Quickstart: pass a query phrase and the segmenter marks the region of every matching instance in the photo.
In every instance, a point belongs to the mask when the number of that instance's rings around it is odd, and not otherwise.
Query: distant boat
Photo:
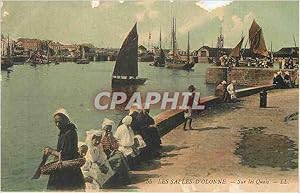
[[[7,51],[7,55],[5,56],[1,56],[1,70],[11,71],[11,67],[13,67],[13,62],[11,58],[11,51],[10,47],[9,36],[8,37]]]
[[[85,54],[85,50],[83,46],[81,46],[81,58],[79,59],[77,59],[76,63],[79,64],[88,64],[91,62],[86,58]]]
[[[240,60],[240,64],[254,65],[256,66],[260,64],[258,63],[266,62],[268,66],[269,65],[273,65],[273,61],[271,58],[271,56],[268,51],[266,45],[263,34],[262,29],[257,23],[254,19],[249,30],[249,37],[247,43],[249,40],[250,47],[250,51],[252,55],[252,57],[250,60],[246,61],[245,60],[241,61]],[[244,52],[246,50],[244,49],[241,54],[242,56]],[[246,42],[245,49],[247,44]]]
[[[234,47],[229,55],[229,65],[236,66],[239,64],[239,60],[241,56],[241,50],[244,39],[244,37],[242,37],[239,43]]]
[[[50,57],[50,49],[48,44],[46,56],[41,54],[40,51],[34,51],[30,56],[26,62],[25,60],[25,63],[29,63],[31,66],[35,66],[43,64],[50,64],[49,55]]]
[[[155,57],[154,61],[153,66],[158,67],[165,67],[165,63],[166,57],[164,52],[162,48],[161,41],[161,29],[160,31],[159,46],[159,55],[156,57]]]
[[[117,56],[115,65],[112,76],[112,87],[116,87],[134,85],[140,85],[144,84],[147,79],[145,78],[137,78],[138,76],[138,40],[137,27],[137,23],[136,23],[124,41],[119,51]]]
[[[234,59],[240,58],[241,54],[240,50],[241,52],[241,48],[244,40],[244,37],[242,37],[239,43],[234,47],[229,56],[230,57],[236,58]]]
[[[190,61],[189,49],[189,32],[188,35],[188,51],[187,61],[182,60],[178,52],[177,46],[176,33],[176,20],[177,19],[173,18],[172,23],[172,58],[168,58],[166,61],[166,64],[167,68],[178,69],[186,70],[190,70],[194,67],[195,63],[192,61]]]

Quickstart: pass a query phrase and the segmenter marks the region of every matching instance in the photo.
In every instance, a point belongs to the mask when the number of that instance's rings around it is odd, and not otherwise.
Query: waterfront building
[[[274,57],[279,58],[288,57],[299,58],[299,47],[284,47],[282,48],[276,52],[274,53]]]
[[[23,49],[27,51],[32,50],[41,50],[43,41],[38,39],[22,38],[18,38],[17,41],[17,43],[19,46],[25,48]]]

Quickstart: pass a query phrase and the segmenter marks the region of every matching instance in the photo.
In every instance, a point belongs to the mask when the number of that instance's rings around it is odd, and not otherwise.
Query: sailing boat
[[[229,65],[236,66],[239,64],[239,60],[241,56],[241,49],[244,39],[244,37],[242,37],[239,43],[234,47],[229,55]]]
[[[262,29],[257,23],[254,19],[249,30],[249,37],[247,42],[249,41],[250,47],[250,51],[252,55],[252,59],[250,59],[250,61],[240,61],[240,63],[244,63],[246,62],[248,65],[252,63],[253,64],[257,66],[259,62],[260,63],[263,61],[258,61],[259,59],[261,60],[265,60],[268,56],[269,58],[269,53],[266,47],[266,46],[263,34]],[[271,59],[270,61],[266,61],[268,65],[272,64],[272,63]],[[244,49],[242,53],[243,56],[243,54],[245,50],[246,49]],[[247,43],[246,43],[245,47],[246,47]]]
[[[10,69],[13,65],[13,63],[11,57],[11,53],[10,44],[9,37],[8,35],[7,50],[7,56],[1,56],[1,70],[5,70],[10,71],[12,70]]]
[[[166,57],[161,45],[161,29],[160,31],[159,46],[159,53],[158,58],[157,56],[154,60],[154,64],[153,65],[157,67],[164,67],[165,65],[165,61]]]
[[[172,58],[168,58],[166,61],[166,64],[167,68],[178,69],[186,70],[190,70],[194,67],[195,63],[193,62],[194,61],[190,62],[189,49],[189,32],[188,35],[188,52],[187,50],[188,56],[186,57],[188,57],[187,61],[182,60],[178,52],[177,46],[176,33],[176,20],[177,19],[173,18],[172,23]]]
[[[81,58],[79,59],[77,59],[76,63],[79,64],[88,64],[91,62],[86,58],[85,54],[85,50],[83,46],[81,46]]]
[[[237,59],[240,58],[241,54],[240,52],[241,50],[242,44],[244,40],[244,37],[242,37],[240,41],[236,46],[235,49],[234,47],[229,56],[230,57]]]
[[[134,85],[140,85],[144,84],[147,79],[143,78],[137,78],[138,74],[138,39],[137,28],[137,24],[136,22],[134,26],[124,41],[119,51],[117,56],[115,65],[112,76],[112,87],[116,87]]]

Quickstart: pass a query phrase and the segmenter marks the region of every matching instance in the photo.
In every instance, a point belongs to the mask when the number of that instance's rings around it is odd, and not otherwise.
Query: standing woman
[[[58,109],[54,114],[54,121],[57,127],[60,131],[58,138],[57,149],[45,148],[44,154],[51,155],[55,156],[55,159],[61,159],[61,161],[70,160],[76,159],[80,157],[78,150],[78,138],[76,130],[76,126],[72,123],[70,121],[69,117],[67,113],[64,109]],[[85,186],[84,181],[83,175],[79,166],[75,168],[67,169],[63,169],[57,170],[50,174],[47,186],[47,190],[54,190],[58,191],[62,190],[69,191],[84,191]]]

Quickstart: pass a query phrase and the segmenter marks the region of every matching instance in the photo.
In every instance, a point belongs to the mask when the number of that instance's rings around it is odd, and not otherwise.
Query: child
[[[185,122],[184,123],[184,131],[186,131],[186,125],[188,121],[190,121],[189,124],[189,129],[192,130],[193,129],[191,125],[192,123],[192,110],[193,109],[189,108],[185,110],[184,113]]]
[[[192,123],[192,108],[194,101],[196,87],[195,89],[194,85],[190,85],[188,88],[188,90],[191,94],[191,96],[189,96],[187,107],[187,108],[184,113],[185,122],[184,123],[184,132],[186,129],[186,125],[188,121],[190,121],[189,124],[189,129],[191,130],[193,129],[191,125]]]

